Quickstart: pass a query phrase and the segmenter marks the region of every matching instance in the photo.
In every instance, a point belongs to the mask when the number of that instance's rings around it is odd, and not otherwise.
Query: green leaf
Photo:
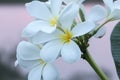
[[[119,77],[120,79],[120,21],[115,27],[111,35],[111,45],[112,53],[115,63],[117,71]]]

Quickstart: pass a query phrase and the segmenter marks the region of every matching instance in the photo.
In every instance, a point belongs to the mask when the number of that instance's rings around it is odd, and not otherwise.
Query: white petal
[[[113,0],[103,0],[104,4],[110,9],[112,9],[114,5],[113,4]]]
[[[58,16],[58,14],[61,8],[62,4],[62,0],[50,0],[51,2],[51,9],[54,16]]]
[[[62,57],[66,62],[71,63],[72,63],[80,59],[81,55],[81,52],[78,46],[75,42],[72,41],[69,43],[64,44],[63,48],[61,49],[61,53]]]
[[[75,4],[70,4],[66,6],[61,13],[59,18],[60,24],[61,24],[63,28],[70,30],[72,24],[74,19],[75,19],[75,15],[76,16],[79,9],[79,6]]]
[[[96,38],[101,38],[105,35],[106,31],[105,27],[101,27],[94,36]]]
[[[41,77],[42,75],[43,65],[39,65],[41,66],[38,66],[34,68],[30,71],[28,76],[28,80],[42,80]]]
[[[40,55],[43,60],[47,62],[50,62],[55,60],[58,56],[60,52],[61,48],[63,44],[59,42],[61,41],[57,40],[54,40],[52,41],[51,41],[44,45],[42,49],[41,50]]]
[[[36,34],[36,35],[32,37],[32,42],[36,44],[43,43],[53,40],[58,38],[58,36],[61,32],[59,30],[55,30],[53,33],[49,33],[48,35],[48,33],[40,32]]]
[[[21,59],[26,60],[33,60],[40,59],[39,52],[40,54],[40,49],[36,46],[29,42],[23,41],[22,42],[21,41],[17,47],[17,58],[19,56]]]
[[[100,5],[95,5],[91,10],[87,17],[87,20],[91,20],[95,22],[100,20],[106,17],[107,15],[107,13],[104,8]]]
[[[43,74],[43,80],[59,80],[59,74],[55,66],[51,64],[46,64],[46,65],[44,68],[42,76]]]
[[[120,9],[115,9],[111,14],[110,16],[112,17],[112,20],[116,20],[120,19]]]
[[[39,60],[24,60],[19,57],[17,57],[18,64],[22,67],[24,68],[31,69],[32,69],[37,66],[41,64],[40,63]]]
[[[72,30],[74,34],[74,38],[76,36],[80,36],[85,34],[89,32],[90,31],[95,28],[95,24],[93,22],[87,21],[85,22],[83,22],[76,25]]]
[[[26,4],[27,11],[31,14],[30,15],[35,17],[39,19],[48,21],[52,16],[52,15],[50,11],[44,2],[37,1],[33,1],[31,2]]]
[[[38,20],[39,21],[34,21],[29,24],[28,25],[26,28],[25,27],[22,33],[22,37],[31,37],[38,33],[39,31],[43,31],[44,32],[49,33],[53,32],[56,28],[57,27],[49,26],[51,25],[47,22],[42,21]]]
[[[38,32],[39,32],[41,27],[39,25],[39,21],[34,21],[32,22],[25,27],[22,33],[22,37],[28,37],[28,38],[33,36],[34,35]]]

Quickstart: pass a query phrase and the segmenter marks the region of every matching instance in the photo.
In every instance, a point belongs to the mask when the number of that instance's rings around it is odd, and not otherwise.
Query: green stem
[[[102,80],[108,80],[107,76],[105,74],[96,63],[93,59],[89,52],[87,50],[86,53],[83,54],[83,58],[87,60],[87,61],[95,71],[101,79]]]

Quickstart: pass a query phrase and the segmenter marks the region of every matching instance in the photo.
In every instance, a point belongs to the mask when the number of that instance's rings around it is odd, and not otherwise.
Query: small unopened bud
[[[96,38],[102,38],[105,34],[106,32],[106,28],[105,27],[101,27],[94,36]]]
[[[15,68],[18,64],[18,61],[16,60],[14,64]]]

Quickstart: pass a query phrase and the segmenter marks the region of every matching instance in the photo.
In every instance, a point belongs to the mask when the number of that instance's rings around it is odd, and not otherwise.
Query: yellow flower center
[[[73,36],[73,33],[67,30],[66,29],[65,33],[60,35],[61,40],[64,44],[65,41],[65,43],[69,43]]]
[[[58,19],[58,17],[56,16],[50,20],[50,25],[53,26],[57,25]]]
[[[46,62],[41,59],[39,59],[39,62],[42,64],[46,64]]]

